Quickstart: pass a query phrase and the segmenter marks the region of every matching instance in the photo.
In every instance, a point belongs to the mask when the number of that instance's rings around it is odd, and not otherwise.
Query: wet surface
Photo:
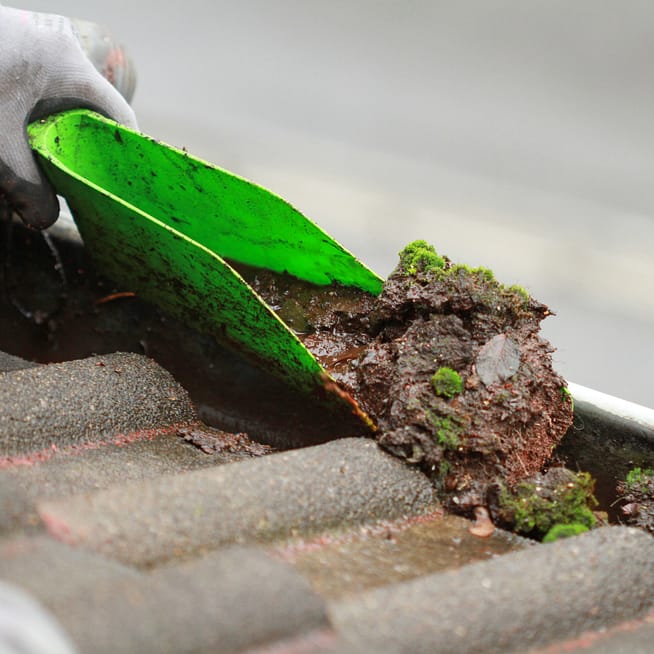
[[[371,589],[441,571],[457,568],[472,562],[487,559],[529,546],[529,542],[497,529],[492,536],[484,539],[470,534],[471,523],[465,519],[436,513],[403,522],[383,523],[339,536],[335,535],[312,541],[290,544],[285,548],[276,549],[275,554],[291,561],[319,593],[329,599],[338,599]]]

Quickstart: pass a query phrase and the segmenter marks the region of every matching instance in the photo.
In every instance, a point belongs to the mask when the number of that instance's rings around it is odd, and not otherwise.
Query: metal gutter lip
[[[584,386],[569,382],[568,388],[575,402],[575,410],[602,420],[614,422],[619,421],[621,425],[628,427],[650,442],[654,444],[654,410],[643,406]]]

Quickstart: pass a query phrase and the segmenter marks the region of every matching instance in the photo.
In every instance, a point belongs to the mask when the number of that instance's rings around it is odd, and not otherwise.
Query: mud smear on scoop
[[[494,520],[508,513],[497,509],[501,490],[511,489],[542,471],[549,461],[553,450],[573,421],[572,405],[563,380],[552,368],[551,345],[539,335],[541,321],[552,312],[520,288],[501,285],[489,270],[456,265],[423,242],[415,242],[400,253],[400,263],[385,283],[382,294],[377,298],[352,290],[333,288],[317,292],[292,279],[259,271],[243,271],[254,288],[296,333],[327,370],[354,397],[378,426],[377,441],[389,452],[419,466],[432,478],[451,511],[472,515],[476,506],[495,508]]]

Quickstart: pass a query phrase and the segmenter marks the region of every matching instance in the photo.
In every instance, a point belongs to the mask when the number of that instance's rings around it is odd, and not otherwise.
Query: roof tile
[[[350,600],[332,605],[331,613],[336,629],[347,641],[376,652],[398,652],[452,654],[489,654],[522,651],[589,629],[595,629],[643,614],[652,606],[654,599],[654,542],[646,533],[630,528],[614,527],[595,530],[578,537],[520,551],[507,556],[466,566],[460,569],[370,591]]]
[[[140,439],[134,440],[116,438],[66,449],[53,450],[36,465],[29,458],[24,457],[12,465],[6,465],[0,469],[0,532],[10,532],[20,527],[32,527],[41,523],[36,508],[37,501],[52,498],[66,498],[73,495],[121,484],[131,481],[150,479],[167,474],[173,474],[203,467],[207,467],[238,460],[250,456],[237,452],[220,452],[208,454],[179,436],[177,426],[146,432]]]
[[[52,364],[0,374],[0,451],[5,461],[21,457],[32,457],[42,455],[52,449],[119,438],[136,440],[143,432],[197,420],[196,415],[187,394],[164,369],[148,358],[133,354],[113,354],[59,364]]]
[[[143,566],[235,542],[269,541],[287,535],[309,534],[335,527],[394,518],[427,510],[434,505],[433,489],[425,476],[382,451],[370,439],[345,439],[320,446],[271,455],[253,460],[120,486],[94,493],[39,503],[39,512],[52,535],[73,544],[89,548],[127,563]]]
[[[166,567],[147,573],[135,571],[92,554],[81,552],[45,539],[5,542],[0,547],[0,576],[27,589],[50,610],[59,621],[82,653],[147,653],[236,652],[252,646],[306,636],[318,631],[330,632],[325,602],[309,588],[309,584],[290,566],[267,555],[262,549],[231,547],[178,566]]]

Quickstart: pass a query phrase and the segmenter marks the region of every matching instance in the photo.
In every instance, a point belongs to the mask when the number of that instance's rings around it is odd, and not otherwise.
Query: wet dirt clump
[[[572,407],[562,378],[553,370],[550,344],[539,336],[540,322],[552,312],[520,288],[501,285],[487,269],[456,265],[424,244],[412,245],[401,253],[400,263],[388,280],[370,317],[375,337],[367,351],[356,361],[357,386],[353,393],[376,420],[380,428],[379,443],[389,451],[423,467],[447,495],[450,506],[464,512],[488,503],[488,489],[500,482],[511,489],[522,480],[540,472],[572,422]]]
[[[400,263],[387,280],[379,298],[341,288],[307,292],[286,282],[260,275],[249,281],[296,333],[337,382],[352,395],[378,427],[376,438],[383,448],[412,464],[420,466],[432,479],[449,509],[472,516],[476,507],[490,506],[490,493],[500,486],[511,492],[520,482],[541,473],[549,461],[553,450],[572,423],[572,403],[563,379],[553,370],[550,344],[539,335],[540,322],[551,313],[546,306],[530,297],[523,288],[502,286],[489,270],[455,264],[421,240],[411,244],[400,253]],[[505,514],[503,523],[511,522]]]

